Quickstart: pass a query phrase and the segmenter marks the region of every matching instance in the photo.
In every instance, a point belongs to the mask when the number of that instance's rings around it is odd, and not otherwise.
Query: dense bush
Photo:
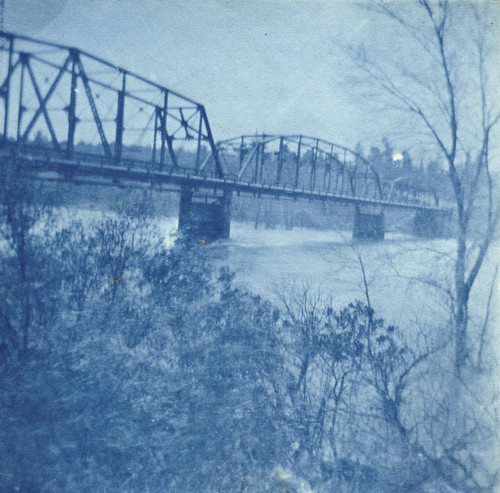
[[[25,194],[2,201],[0,265],[0,446],[0,491],[192,491],[383,492],[494,491],[497,467],[484,451],[495,450],[497,425],[484,379],[475,378],[473,390],[467,382],[457,383],[451,372],[452,352],[442,339],[418,327],[405,333],[377,318],[370,305],[356,301],[339,311],[319,293],[309,288],[287,292],[280,307],[233,287],[233,276],[222,264],[217,245],[204,245],[184,237],[167,249],[144,217],[116,214],[95,222],[62,221],[56,210],[42,209]]]
[[[12,283],[2,285],[3,340],[1,424],[2,469],[0,478],[3,488],[39,491],[97,490],[172,491],[232,490],[231,484],[256,482],[270,464],[275,462],[286,441],[278,430],[276,381],[283,370],[275,327],[278,315],[270,304],[232,288],[230,274],[224,270],[219,272],[210,264],[206,246],[185,241],[168,250],[151,240],[156,237],[137,220],[110,218],[90,226],[76,223],[58,230],[28,231],[24,240],[34,252],[24,259],[27,276],[24,284],[18,280],[16,258],[5,248],[4,274]],[[25,303],[17,306],[9,292],[21,285],[27,293]],[[30,310],[27,346],[23,348],[23,310]],[[52,280],[39,288],[40,279]]]

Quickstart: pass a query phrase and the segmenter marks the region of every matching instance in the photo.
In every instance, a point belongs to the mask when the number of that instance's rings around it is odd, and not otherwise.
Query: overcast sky
[[[205,105],[216,140],[253,132],[280,133],[299,133],[323,138],[352,147],[361,142],[367,147],[395,131],[390,120],[372,112],[367,101],[358,101],[349,86],[350,74],[335,40],[377,39],[380,43],[391,39],[391,32],[374,20],[372,15],[348,0],[270,0],[266,1],[228,0],[92,0],[6,0],[5,30],[75,46],[152,79]]]

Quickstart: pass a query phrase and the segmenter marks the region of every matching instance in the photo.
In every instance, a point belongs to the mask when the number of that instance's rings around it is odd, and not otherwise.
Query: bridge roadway
[[[48,150],[20,149],[15,146],[0,144],[0,165],[9,162],[16,162],[27,168],[39,179],[115,186],[120,187],[128,185],[154,186],[160,189],[166,185],[173,185],[181,193],[179,217],[179,228],[210,240],[229,237],[231,200],[234,193],[250,194],[254,196],[268,196],[278,199],[282,197],[312,201],[328,201],[353,205],[355,209],[353,237],[360,239],[383,239],[385,233],[384,210],[390,208],[414,211],[414,235],[428,237],[442,236],[450,211],[444,208],[427,204],[391,201],[310,190],[239,181],[235,179],[219,178],[207,172],[195,174],[192,169],[170,167],[163,170],[154,169],[150,164],[131,160],[118,165],[112,161],[89,154],[79,154],[70,159],[63,158]],[[196,202],[192,194],[194,190],[220,192],[218,197],[211,197],[211,203]]]
[[[305,187],[293,188],[262,183],[251,183],[228,178],[219,178],[208,171],[197,175],[192,168],[168,167],[163,170],[156,169],[149,163],[140,161],[126,160],[119,165],[110,160],[91,154],[80,153],[71,159],[61,157],[47,149],[36,151],[27,148],[21,149],[0,143],[0,155],[2,160],[15,158],[36,173],[56,172],[58,176],[51,179],[70,180],[96,184],[95,179],[105,179],[110,185],[121,186],[125,183],[141,183],[160,186],[166,184],[177,186],[180,190],[186,188],[251,194],[255,196],[270,196],[276,198],[285,197],[295,199],[305,199],[311,201],[327,201],[364,206],[376,206],[386,208],[443,212],[445,208],[424,203],[403,202],[361,197],[352,195],[331,193],[305,189]]]

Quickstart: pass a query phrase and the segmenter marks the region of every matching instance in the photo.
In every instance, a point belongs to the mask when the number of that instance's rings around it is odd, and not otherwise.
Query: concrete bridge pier
[[[449,225],[451,217],[451,211],[441,210],[417,210],[414,217],[413,226],[413,234],[418,237],[425,238],[442,238],[449,235]]]
[[[355,205],[355,209],[353,231],[353,239],[362,240],[384,240],[385,228],[384,214],[382,208]]]
[[[230,228],[232,192],[227,190],[223,192],[222,196],[206,197],[195,197],[192,188],[182,188],[180,199],[178,229],[182,232],[201,241],[209,242],[224,238],[229,238]]]

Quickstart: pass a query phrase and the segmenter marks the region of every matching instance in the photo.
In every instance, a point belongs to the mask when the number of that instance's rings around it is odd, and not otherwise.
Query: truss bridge
[[[245,135],[217,142],[214,138],[205,107],[201,104],[156,82],[79,49],[0,31],[0,156],[2,167],[14,161],[30,170],[37,178],[117,185],[130,184],[151,185],[180,192],[179,229],[205,233],[210,240],[229,236],[232,199],[234,195],[247,194],[297,200],[326,201],[350,204],[355,210],[353,232],[355,238],[381,239],[384,235],[384,211],[391,208],[402,209],[414,214],[414,233],[420,236],[438,236],[443,234],[443,226],[450,212],[439,204],[439,198],[434,192],[393,180],[384,180],[370,162],[358,153],[343,146],[323,139],[301,135]]]

